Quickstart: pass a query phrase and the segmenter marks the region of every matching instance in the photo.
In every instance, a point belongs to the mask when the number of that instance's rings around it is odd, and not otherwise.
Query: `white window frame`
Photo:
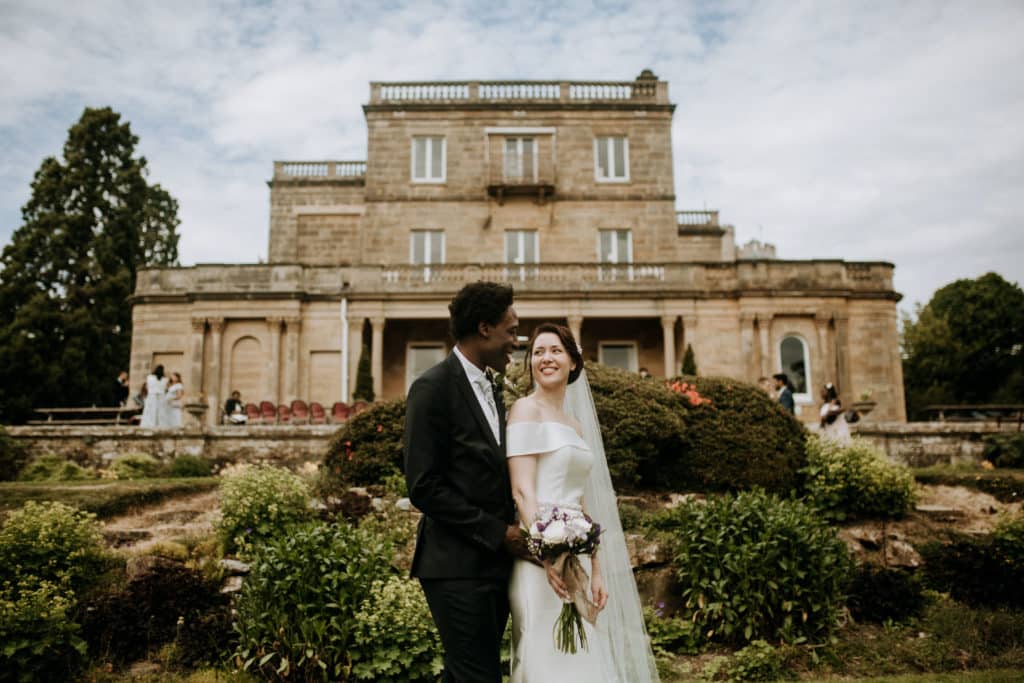
[[[446,150],[446,137],[438,135],[414,135],[411,139],[411,157],[410,174],[411,182],[421,184],[442,184],[446,182],[446,169],[447,165]],[[417,153],[417,141],[422,139],[426,140],[426,176],[422,178],[416,177]],[[441,175],[437,177],[431,176],[431,162],[433,155],[433,147],[439,139],[441,146]]]
[[[409,261],[410,265],[423,267],[424,281],[429,282],[431,277],[431,266],[438,265],[443,265],[446,261],[446,246],[445,231],[442,229],[416,229],[410,231],[409,248]],[[424,234],[424,259],[422,263],[416,263],[416,258],[415,247],[417,234]],[[435,263],[430,260],[432,251],[432,237],[440,237],[440,262]]]
[[[629,140],[627,136],[623,135],[611,135],[607,136],[595,136],[594,141],[594,173],[595,181],[599,183],[625,183],[630,181],[629,144]],[[607,145],[607,149],[609,161],[609,170],[614,174],[614,140],[623,139],[624,165],[624,175],[620,177],[612,175],[602,177],[599,162],[599,146],[603,143]]]
[[[624,347],[630,347],[632,350],[630,366],[627,370],[634,373],[639,372],[639,357],[637,343],[631,340],[606,340],[599,342],[598,351],[599,363],[605,365],[605,346]]]
[[[518,279],[523,282],[537,279],[540,270],[535,266],[540,263],[539,242],[539,234],[538,230],[521,229],[505,230],[504,246],[505,250],[505,265],[504,278],[508,280]],[[520,254],[525,252],[525,240],[532,235],[535,261],[527,262],[521,259],[512,259],[509,250],[509,234],[516,234]]]
[[[518,181],[522,183],[537,182],[539,168],[538,161],[538,149],[537,138],[533,136],[506,136],[502,147],[503,161],[502,165],[503,177],[506,181]],[[532,176],[527,177],[526,171],[523,167],[523,144],[524,140],[530,140],[533,148],[532,161]],[[508,176],[508,142],[516,142],[516,162],[519,172],[518,176]]]
[[[405,363],[405,379],[406,393],[416,377],[412,377],[412,371],[411,354],[414,349],[440,349],[442,361],[447,352],[447,348],[443,342],[418,341],[416,342],[409,342],[406,344]]]
[[[811,360],[809,346],[806,340],[799,334],[794,332],[790,332],[783,335],[779,340],[777,345],[778,357],[778,372],[789,374],[789,368],[783,368],[782,349],[782,345],[785,340],[792,338],[800,342],[802,348],[805,371],[806,392],[793,394],[795,401],[802,404],[810,404],[814,402]]]
[[[627,280],[633,280],[634,276],[633,264],[633,252],[632,229],[626,228],[610,228],[606,229],[599,229],[597,233],[597,259],[599,267],[599,280],[612,280],[621,279],[624,275]],[[613,248],[614,260],[603,261],[601,238],[603,233],[619,233],[624,231],[627,236],[627,253],[624,261],[618,253],[618,241],[616,236],[611,242]],[[616,266],[625,266],[622,269]]]

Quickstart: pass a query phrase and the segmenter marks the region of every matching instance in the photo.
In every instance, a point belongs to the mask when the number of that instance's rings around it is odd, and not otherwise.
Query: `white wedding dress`
[[[584,621],[589,650],[579,649],[576,654],[563,653],[556,648],[553,632],[563,604],[549,585],[543,568],[518,558],[514,563],[509,588],[512,628],[511,683],[561,683],[565,681],[584,681],[588,683],[612,683],[618,679],[606,663],[605,641],[600,614],[595,628]],[[514,423],[507,426],[507,457],[513,457],[538,454],[536,490],[538,505],[543,509],[549,505],[580,508],[587,479],[594,462],[594,454],[572,426],[555,421]],[[591,570],[589,557],[581,555],[580,559],[589,576]]]

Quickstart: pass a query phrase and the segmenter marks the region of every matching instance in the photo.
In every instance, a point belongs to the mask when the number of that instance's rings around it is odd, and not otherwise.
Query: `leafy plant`
[[[302,478],[284,469],[262,465],[245,465],[223,475],[220,486],[220,504],[222,517],[217,531],[228,550],[237,550],[242,554],[250,553],[256,543],[279,535],[290,526],[311,518],[308,486]]]
[[[1002,468],[1024,468],[1024,432],[1013,432],[1009,433],[990,434],[983,437],[985,443],[984,458],[996,466]]]
[[[13,438],[0,425],[0,481],[13,481],[29,459],[28,450],[21,444]]]
[[[15,583],[4,581],[0,586],[0,681],[15,681],[22,682],[70,680],[87,653],[86,643],[78,635],[79,628],[71,616],[75,605],[73,594],[50,581],[40,581],[34,577],[23,577]]]
[[[395,683],[407,681],[434,681],[443,670],[443,648],[421,588],[415,580],[391,576],[387,581],[375,581],[368,596],[355,616],[355,624],[352,674],[355,679]]]
[[[165,471],[162,463],[152,456],[144,453],[134,453],[117,457],[112,463],[111,468],[117,479],[141,479],[158,477]]]
[[[45,454],[36,458],[23,468],[18,477],[19,481],[34,482],[59,481],[73,481],[97,478],[98,473],[93,470],[84,468],[60,455],[52,454]]]
[[[391,401],[374,404],[364,412],[349,418],[331,441],[321,469],[320,492],[324,497],[337,496],[351,486],[363,486],[381,483],[386,477],[401,473],[402,466],[402,446],[405,418],[405,402],[401,398]]]
[[[934,542],[921,548],[926,584],[935,589],[948,593],[954,598],[970,605],[998,607],[1024,607],[1024,583],[1020,580],[1024,573],[1024,515],[1001,523],[994,533],[984,536],[957,535],[945,543]]]
[[[664,616],[661,606],[657,608],[645,607],[643,611],[647,632],[656,658],[663,658],[676,654],[696,654],[699,636],[694,625],[691,621],[674,616]]]
[[[862,517],[900,517],[912,507],[915,499],[913,475],[907,468],[889,461],[882,451],[866,440],[854,439],[847,445],[813,435],[807,439],[807,466],[801,470],[805,480],[806,499],[833,520]]]
[[[779,679],[782,673],[783,659],[779,650],[764,640],[760,639],[752,642],[735,653],[731,659],[727,660],[723,671],[728,681],[773,681]]]
[[[169,467],[168,471],[168,475],[173,478],[209,477],[213,471],[213,463],[208,459],[192,455],[184,454],[174,458]]]
[[[666,513],[657,521],[660,528],[670,530],[677,546],[674,563],[685,603],[683,617],[692,621],[698,629],[702,640],[741,644],[760,638],[790,642],[823,641],[831,635],[843,608],[844,592],[852,566],[846,547],[815,510],[796,500],[783,500],[759,490],[698,502],[689,501]]]
[[[343,524],[332,527],[319,522],[293,528],[289,533],[274,537],[257,547],[251,563],[251,572],[238,599],[235,628],[240,639],[233,657],[238,667],[248,672],[286,680],[344,680],[350,673],[349,654],[354,646],[357,613],[370,596],[373,582],[390,573],[391,546],[382,539],[366,531]]]

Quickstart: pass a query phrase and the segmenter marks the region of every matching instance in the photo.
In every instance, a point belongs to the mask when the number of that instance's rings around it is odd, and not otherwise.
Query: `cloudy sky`
[[[1024,275],[1024,2],[1009,0],[702,2],[336,2],[157,2],[0,0],[0,246],[11,240],[35,170],[46,155],[59,155],[68,128],[87,106],[111,106],[130,121],[155,180],[181,201],[181,262],[254,262],[267,256],[268,188],[273,159],[365,159],[366,133],[360,105],[368,99],[369,80],[551,79],[631,80],[645,67],[670,83],[670,97],[677,105],[674,127],[675,180],[678,208],[717,208],[736,227],[738,242],[754,238],[775,243],[782,258],[881,259],[897,264],[896,284],[908,309],[944,283],[994,270],[1019,283]]]

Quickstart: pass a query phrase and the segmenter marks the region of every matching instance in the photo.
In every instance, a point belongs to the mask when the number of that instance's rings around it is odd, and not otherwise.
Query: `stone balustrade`
[[[365,178],[367,161],[274,161],[274,178],[279,180],[294,179],[360,179]]]
[[[667,83],[653,78],[643,78],[632,81],[475,81],[397,82],[371,82],[370,105],[499,103],[503,102],[583,104],[616,102],[623,103],[668,104]]]
[[[679,226],[694,227],[719,227],[719,211],[715,210],[683,210],[676,212],[677,223]]]
[[[183,268],[150,268],[139,271],[134,300],[178,300],[265,296],[303,296],[339,297],[342,292],[365,294],[428,294],[449,295],[468,282],[486,280],[513,282],[519,294],[581,292],[647,295],[670,292],[673,296],[720,297],[793,292],[805,297],[808,292],[830,296],[899,299],[892,286],[893,265],[881,262],[805,261],[771,261],[704,263],[640,263],[615,265],[591,263],[489,264],[318,266],[287,264],[228,265],[204,264]]]

